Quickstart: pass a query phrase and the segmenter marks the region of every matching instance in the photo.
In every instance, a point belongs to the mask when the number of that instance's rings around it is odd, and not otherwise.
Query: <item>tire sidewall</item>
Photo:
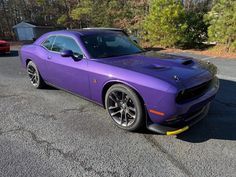
[[[31,83],[35,88],[41,88],[42,86],[42,79],[39,72],[37,67],[35,63],[33,61],[29,61],[29,63],[27,65],[27,71],[29,66],[35,67],[34,68],[36,71],[38,78],[38,80],[37,85],[35,85]]]
[[[140,99],[136,92],[132,89],[131,88],[126,86],[122,84],[116,84],[112,86],[108,89],[108,90],[105,97],[105,106],[109,114],[111,118],[115,124],[117,126],[122,129],[124,129],[130,131],[135,131],[139,129],[143,126],[145,119],[144,115],[145,115],[141,100]],[[120,91],[125,93],[130,97],[134,104],[136,109],[136,117],[134,123],[131,125],[126,127],[124,126],[119,125],[112,117],[108,109],[107,109],[108,105],[108,97],[112,91],[113,92],[115,91]]]

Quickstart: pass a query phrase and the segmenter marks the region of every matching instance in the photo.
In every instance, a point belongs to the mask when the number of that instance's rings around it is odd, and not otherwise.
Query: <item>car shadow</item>
[[[236,86],[236,82],[232,81],[224,80],[220,80],[220,88],[218,93],[215,99],[212,103],[208,116],[206,117],[201,121],[197,124],[192,127],[191,128],[191,129],[181,134],[177,135],[177,138],[187,142],[198,143],[206,141],[210,139],[232,140],[236,140],[236,132],[235,134],[236,126],[236,90],[235,92]]]
[[[10,53],[0,54],[0,57],[6,57],[4,58],[9,57],[15,57],[19,56],[19,52],[16,50],[11,50]]]
[[[41,89],[46,90],[59,90],[59,89],[50,85],[46,85]]]

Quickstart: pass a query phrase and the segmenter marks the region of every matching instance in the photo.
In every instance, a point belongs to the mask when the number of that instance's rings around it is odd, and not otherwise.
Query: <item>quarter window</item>
[[[42,46],[43,46],[49,50],[51,50],[53,43],[55,39],[55,36],[51,36],[47,38],[42,44]]]

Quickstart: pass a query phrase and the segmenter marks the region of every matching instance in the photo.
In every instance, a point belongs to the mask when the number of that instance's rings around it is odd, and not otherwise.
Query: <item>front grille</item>
[[[209,81],[208,81],[204,83],[194,87],[184,90],[184,92],[179,92],[178,96],[176,98],[176,102],[179,104],[184,103],[197,98],[203,95],[210,87],[212,83],[212,80],[211,80]]]

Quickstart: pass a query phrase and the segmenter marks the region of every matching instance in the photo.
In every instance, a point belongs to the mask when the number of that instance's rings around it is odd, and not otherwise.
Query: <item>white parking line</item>
[[[208,60],[218,58],[216,57],[207,57],[203,58],[199,58],[202,60]]]
[[[221,79],[232,81],[235,81],[236,83],[236,77],[228,76],[227,75],[217,74],[217,77]]]

